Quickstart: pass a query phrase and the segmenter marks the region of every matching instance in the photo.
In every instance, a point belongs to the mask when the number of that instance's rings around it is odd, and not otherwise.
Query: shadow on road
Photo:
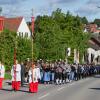
[[[100,75],[95,75],[94,78],[100,78]]]
[[[20,92],[29,93],[29,91],[27,90],[19,90]],[[2,91],[14,91],[11,89],[2,89]]]
[[[11,82],[5,82],[9,85],[11,85]]]
[[[91,89],[96,90],[100,90],[100,88],[88,88]]]
[[[27,90],[19,90],[20,92],[29,93],[29,91]]]
[[[1,89],[4,91],[12,91],[12,89]]]

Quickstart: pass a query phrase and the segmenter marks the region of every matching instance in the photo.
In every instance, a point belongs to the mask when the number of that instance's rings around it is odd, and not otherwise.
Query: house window
[[[20,31],[18,35],[19,35],[20,38],[21,36],[21,32]]]
[[[28,33],[26,31],[25,33],[25,37],[28,37]]]
[[[23,36],[23,31],[22,33],[22,38]]]

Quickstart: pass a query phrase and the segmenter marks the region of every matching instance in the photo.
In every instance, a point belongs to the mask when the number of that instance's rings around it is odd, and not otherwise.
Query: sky
[[[30,20],[31,14],[32,14],[32,10],[33,8],[33,12],[35,17],[39,15],[43,15],[45,14],[50,15],[52,12],[53,11],[57,9],[58,8],[62,9],[62,10],[65,14],[68,10],[69,11],[74,15],[85,16],[87,17],[89,21],[93,21],[96,18],[100,18],[100,7],[99,9],[100,4],[100,0],[0,0],[0,7],[2,7],[2,15],[8,17],[23,16],[27,19]]]

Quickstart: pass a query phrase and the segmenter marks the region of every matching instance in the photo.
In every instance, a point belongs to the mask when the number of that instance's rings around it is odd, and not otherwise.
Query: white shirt
[[[30,69],[28,74],[29,76],[29,83],[33,82],[35,82],[33,83],[38,82],[38,79],[42,78],[40,76],[40,69],[38,68],[33,68],[35,69]]]
[[[5,73],[5,69],[4,65],[0,64],[0,78],[4,78]]]
[[[13,65],[11,71],[12,81],[21,81],[21,65],[19,64],[15,65],[17,66]]]
[[[40,68],[36,68],[37,74],[38,79],[41,79]]]

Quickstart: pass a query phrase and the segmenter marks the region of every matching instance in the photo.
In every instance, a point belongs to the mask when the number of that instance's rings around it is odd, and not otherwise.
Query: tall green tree
[[[31,39],[26,37],[22,37],[16,36],[18,35],[14,32],[11,32],[7,30],[4,30],[4,32],[0,33],[0,60],[2,60],[7,67],[7,69],[10,69],[11,68],[11,64],[12,66],[14,62],[14,49],[16,46],[17,58],[19,61],[24,61],[28,58],[31,58],[31,49],[32,51],[31,44]]]
[[[65,54],[65,49],[69,47],[71,47],[71,49],[77,48],[82,54],[85,49],[86,49],[87,45],[86,43],[87,43],[89,38],[88,34],[84,33],[83,30],[83,24],[84,24],[79,16],[74,16],[68,11],[66,14],[62,13],[61,9],[58,8],[55,12],[54,10],[51,16],[38,16],[35,22],[35,34],[36,32],[35,38],[35,42],[38,49],[38,57],[36,58],[49,59],[64,59],[66,55]]]
[[[13,64],[14,55],[14,51],[15,41],[14,42],[16,35],[16,33],[8,31],[8,30],[3,31],[5,32],[0,33],[0,60],[1,60],[9,67],[8,70],[10,68],[11,64]]]
[[[24,37],[17,37],[17,59],[20,61],[24,61],[28,58],[32,58],[32,50],[31,43],[31,39],[26,37],[22,38]]]
[[[83,24],[88,24],[89,23],[86,17],[82,17],[81,20]]]
[[[93,23],[96,24],[97,24],[98,27],[100,27],[100,19],[95,19]]]

